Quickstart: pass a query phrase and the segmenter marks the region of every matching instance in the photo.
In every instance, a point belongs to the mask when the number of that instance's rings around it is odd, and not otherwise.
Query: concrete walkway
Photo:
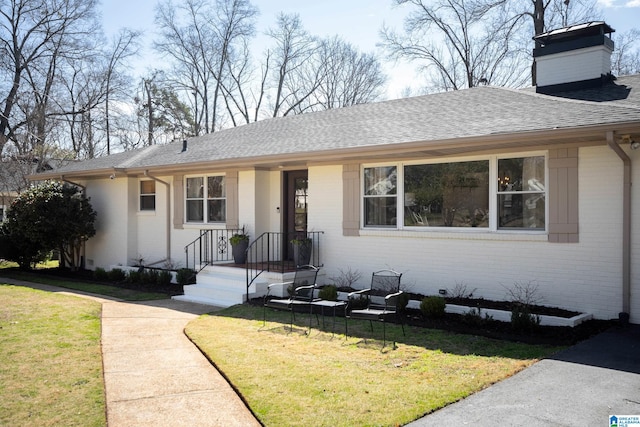
[[[213,311],[215,307],[172,300],[165,300],[135,303],[117,301],[100,296],[51,286],[11,279],[0,278],[0,282],[89,298],[102,303],[102,346],[108,427],[217,426],[261,426],[234,390],[219,372],[184,334],[184,329],[188,322],[202,314]]]
[[[103,302],[102,323],[102,346],[107,408],[107,419],[109,427],[150,426],[256,426],[260,425],[229,384],[183,333],[186,324],[201,314],[211,311],[213,307],[171,300],[164,300],[145,303]]]

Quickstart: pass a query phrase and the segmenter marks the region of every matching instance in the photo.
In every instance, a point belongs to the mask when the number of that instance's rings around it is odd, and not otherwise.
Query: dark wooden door
[[[308,193],[308,172],[305,170],[291,171],[285,172],[284,179],[284,221],[283,228],[286,232],[286,236],[287,242],[295,238],[299,238],[306,237],[307,227],[307,217],[308,205],[307,201]],[[291,259],[293,255],[293,251],[290,244],[284,245],[287,249],[287,259]]]

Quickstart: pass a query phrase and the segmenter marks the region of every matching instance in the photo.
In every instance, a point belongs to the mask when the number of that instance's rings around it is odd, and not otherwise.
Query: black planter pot
[[[249,240],[242,240],[241,242],[234,245],[232,245],[232,253],[235,264],[245,264],[247,259],[247,249],[249,244]]]
[[[307,243],[299,244],[293,244],[294,256],[294,261],[297,267],[298,266],[306,265],[310,264],[312,251],[312,246],[311,241]]]

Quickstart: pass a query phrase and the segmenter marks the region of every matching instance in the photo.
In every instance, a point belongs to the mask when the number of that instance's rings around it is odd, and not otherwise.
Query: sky
[[[250,0],[260,10],[257,26],[258,35],[262,34],[275,23],[277,15],[281,12],[299,14],[304,27],[311,34],[317,36],[330,36],[337,35],[364,52],[374,52],[379,38],[379,31],[383,25],[400,30],[407,11],[407,7],[393,7],[393,0]],[[160,63],[156,64],[152,62],[156,56],[152,50],[152,43],[155,36],[154,23],[154,9],[159,0],[102,0],[102,15],[105,32],[109,38],[117,33],[120,28],[127,27],[145,32],[140,54],[132,63],[135,74],[142,75],[149,66],[162,67]],[[640,29],[640,0],[598,0],[606,21],[616,31],[615,35],[635,27]],[[412,80],[416,79],[412,66],[407,64],[397,64],[385,63],[384,70],[388,77],[387,98],[398,98],[405,87],[411,86]],[[180,0],[173,0],[178,4]]]

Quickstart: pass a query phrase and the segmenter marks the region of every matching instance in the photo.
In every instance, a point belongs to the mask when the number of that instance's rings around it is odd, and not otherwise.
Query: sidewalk
[[[0,278],[2,282],[54,292],[86,297],[102,303],[102,347],[107,413],[107,423],[109,427],[180,426],[260,426],[260,424],[226,380],[186,336],[183,331],[188,322],[205,313],[213,311],[215,307],[173,300],[164,300],[132,303],[112,300],[101,296],[40,284]]]
[[[107,408],[107,419],[109,427],[132,426],[256,426],[260,425],[230,385],[183,333],[185,325],[200,314],[212,311],[213,307],[171,300],[163,300],[144,303],[103,302],[102,323],[102,346]]]

